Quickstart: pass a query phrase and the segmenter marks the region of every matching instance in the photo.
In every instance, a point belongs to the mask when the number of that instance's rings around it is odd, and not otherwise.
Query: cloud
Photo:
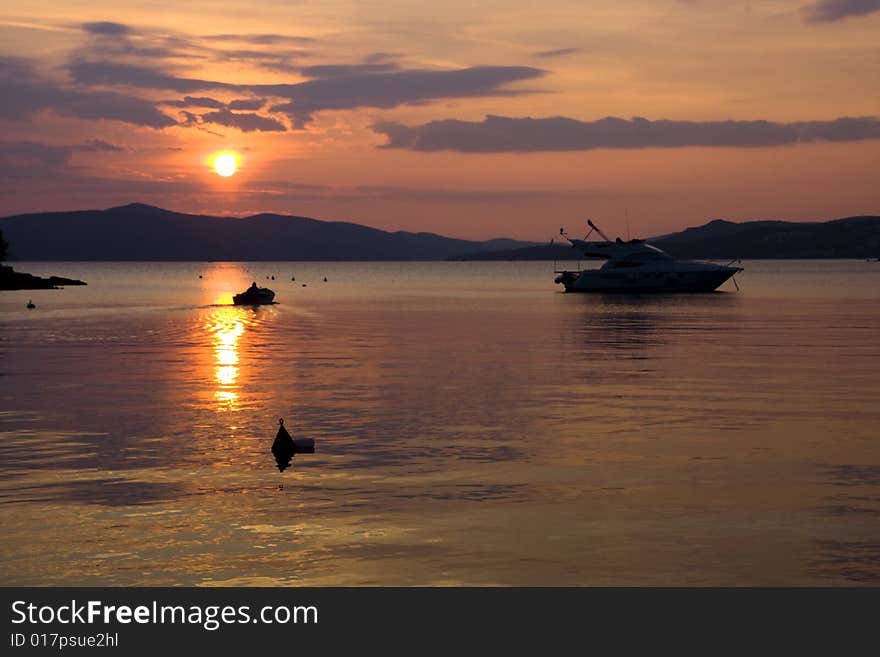
[[[246,49],[221,49],[214,51],[210,51],[213,58],[218,61],[225,62],[233,61],[245,63],[268,70],[284,73],[298,73],[301,66],[295,62],[299,59],[312,56],[308,51],[298,49],[281,51],[277,50],[265,51]]]
[[[182,100],[164,101],[161,104],[180,108],[191,107],[197,107],[213,109],[222,109],[227,106],[222,102],[208,97],[199,97],[185,96]]]
[[[92,139],[78,145],[74,146],[74,150],[90,152],[125,152],[127,149],[110,143],[100,139]]]
[[[304,127],[319,110],[355,109],[359,107],[392,108],[400,105],[447,98],[513,95],[529,93],[529,90],[513,90],[501,88],[508,83],[542,77],[546,71],[530,67],[506,66],[480,66],[471,68],[448,70],[404,70],[381,73],[366,73],[360,72],[334,77],[315,79],[292,85],[271,85],[253,89],[272,95],[286,97],[293,101],[272,106],[271,110],[287,114],[297,128]]]
[[[86,30],[96,35],[91,49],[79,50],[68,63],[67,70],[73,81],[80,85],[94,87],[120,87],[172,91],[187,95],[181,100],[170,100],[162,104],[180,108],[203,107],[216,110],[199,120],[192,112],[184,113],[183,126],[197,126],[207,121],[249,130],[282,130],[286,127],[276,119],[264,116],[232,113],[232,109],[260,109],[264,104],[245,99],[236,101],[233,107],[211,97],[193,94],[218,91],[259,96],[274,99],[269,111],[286,114],[295,128],[304,128],[318,111],[351,109],[366,107],[386,109],[406,104],[421,103],[442,99],[493,96],[508,96],[531,93],[535,90],[507,88],[510,83],[542,77],[547,72],[537,68],[521,66],[480,66],[458,69],[401,69],[390,53],[372,53],[364,63],[315,65],[295,69],[272,52],[246,50],[239,54],[259,59],[263,66],[296,70],[309,80],[291,84],[233,84],[178,75],[173,67],[154,64],[155,58],[141,57],[142,52],[133,53],[136,58],[104,56],[100,42],[109,40],[112,48],[127,44],[131,29],[121,24],[87,24]],[[240,42],[262,45],[309,42],[308,38],[274,34],[218,34],[202,37],[207,41]],[[217,51],[218,58],[223,56],[222,49]]]
[[[24,180],[41,181],[50,175],[54,181],[64,176],[70,165],[72,154],[77,151],[97,152],[123,151],[125,149],[101,140],[92,140],[81,144],[71,145],[50,145],[29,141],[0,141],[0,167],[4,172],[4,179],[20,181]]]
[[[261,109],[266,104],[267,100],[264,98],[254,98],[252,99],[236,99],[228,103],[228,109],[233,110],[248,110],[253,111]]]
[[[266,69],[291,72],[297,69],[290,63],[292,59],[308,57],[310,53],[300,48],[284,47],[290,44],[312,43],[311,39],[304,37],[288,37],[281,35],[211,35],[199,38],[177,33],[143,29],[137,30],[125,24],[108,22],[85,23],[79,26],[90,38],[77,52],[74,59],[88,62],[98,60],[120,63],[120,58],[128,58],[131,65],[130,57],[148,59],[147,64],[155,64],[158,59],[209,59],[220,62],[232,61],[247,62]]]
[[[613,149],[666,148],[697,146],[714,147],[749,147],[774,146],[813,141],[853,141],[880,138],[880,121],[877,117],[841,118],[831,121],[780,123],[765,121],[733,121],[699,122],[663,120],[653,121],[637,117],[630,120],[612,117],[590,122],[561,117],[541,118],[512,118],[488,115],[482,122],[469,122],[450,119],[413,126],[390,122],[376,124],[373,129],[389,138],[383,148],[401,148],[419,151],[449,150],[470,153],[564,151],[576,151],[603,148]]]
[[[128,26],[120,23],[110,22],[83,23],[80,28],[92,37],[82,52],[86,52],[93,56],[98,55],[105,58],[117,58],[121,56],[130,56],[152,58],[190,58],[202,56],[191,52],[194,44],[178,36],[163,35],[152,32],[137,32]]]
[[[131,33],[131,29],[127,26],[123,24],[112,22],[90,22],[81,24],[82,29],[90,34],[101,35],[119,36],[126,35]]]
[[[269,111],[285,113],[297,128],[302,128],[313,119],[314,113],[324,110],[354,109],[359,107],[390,108],[405,104],[452,98],[520,95],[532,91],[502,88],[509,83],[543,77],[547,72],[538,68],[518,66],[484,66],[447,70],[398,69],[394,64],[330,65],[310,67],[302,70],[319,77],[299,83],[239,85],[177,76],[149,66],[113,61],[76,59],[68,65],[68,72],[77,83],[87,85],[111,85],[176,91],[182,93],[223,90],[239,93],[252,93],[285,100],[272,106]]]
[[[210,41],[233,42],[240,42],[258,45],[302,44],[314,43],[316,39],[310,37],[275,34],[216,34],[203,36],[202,38]]]
[[[306,67],[300,69],[301,74],[310,78],[329,78],[391,72],[400,69],[395,63],[371,63],[369,64],[341,65],[318,65]]]
[[[567,196],[583,196],[592,192],[581,188],[574,190],[562,190],[555,188],[543,188],[531,189],[522,187],[494,189],[464,189],[460,187],[452,188],[447,187],[435,188],[369,185],[355,186],[349,196],[353,199],[371,199],[437,201],[482,201],[541,198]],[[341,194],[337,191],[334,198],[342,198]]]
[[[261,131],[286,131],[286,126],[273,118],[267,117],[252,113],[236,113],[223,109],[218,111],[205,114],[201,116],[201,121],[205,123],[212,123],[236,128],[244,132]]]
[[[0,145],[0,164],[6,172],[14,172],[18,169],[55,169],[69,164],[73,148],[69,146],[52,146],[35,142],[25,141],[2,141]]]
[[[801,10],[806,21],[814,23],[837,21],[849,17],[867,15],[880,10],[880,0],[819,0]]]
[[[68,88],[55,81],[42,78],[28,61],[18,58],[0,57],[0,95],[5,100],[0,105],[0,118],[10,120],[22,120],[38,110],[51,110],[61,115],[83,119],[99,119],[114,120],[159,129],[175,125],[176,121],[158,110],[152,102],[144,99],[108,91],[94,91]]]
[[[533,53],[534,56],[542,58],[553,58],[565,56],[581,52],[581,48],[565,48],[553,50],[538,51]]]
[[[185,108],[205,108],[217,110],[200,115],[189,111],[182,111],[183,120],[181,125],[185,127],[200,127],[207,122],[237,128],[245,132],[260,131],[286,131],[287,127],[281,122],[276,119],[259,115],[254,113],[236,113],[229,110],[258,110],[265,104],[266,99],[240,99],[234,100],[227,104],[210,97],[201,97],[185,96],[182,100],[164,101],[162,104],[174,107]]]
[[[384,52],[374,52],[367,55],[363,58],[363,62],[367,64],[372,64],[387,63],[393,60],[399,59],[402,55],[398,53]]]
[[[76,59],[68,64],[68,72],[76,83],[87,85],[112,85],[177,91],[181,93],[189,93],[199,91],[224,89],[239,90],[240,86],[205,80],[179,77],[148,66],[102,60],[96,61]]]

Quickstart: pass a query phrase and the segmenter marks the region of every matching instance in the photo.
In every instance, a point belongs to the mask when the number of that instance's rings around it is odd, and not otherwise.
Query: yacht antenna
[[[592,221],[588,219],[587,223],[589,227],[597,232],[605,241],[609,242],[613,241],[598,228]]]

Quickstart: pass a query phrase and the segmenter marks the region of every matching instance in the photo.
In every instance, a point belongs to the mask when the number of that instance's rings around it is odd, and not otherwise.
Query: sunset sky
[[[682,0],[408,1],[268,0],[259,3],[195,0],[175,4],[143,0],[6,0],[0,10],[0,215],[47,210],[102,208],[137,201],[184,212],[242,215],[268,211],[470,238],[509,237],[546,240],[563,226],[575,231],[588,216],[612,233],[624,234],[627,213],[632,236],[651,236],[718,218],[813,220],[880,212],[880,0]],[[219,150],[240,153],[240,169],[230,177],[219,177],[209,163]]]

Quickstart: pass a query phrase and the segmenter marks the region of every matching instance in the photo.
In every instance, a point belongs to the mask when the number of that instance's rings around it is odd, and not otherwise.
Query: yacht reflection
[[[578,297],[577,302],[581,304],[586,312],[576,314],[573,330],[583,348],[588,351],[603,350],[641,350],[664,345],[675,337],[691,333],[696,340],[704,331],[721,332],[725,329],[730,313],[739,302],[737,295],[716,292],[703,294],[646,294],[642,295],[604,294]]]

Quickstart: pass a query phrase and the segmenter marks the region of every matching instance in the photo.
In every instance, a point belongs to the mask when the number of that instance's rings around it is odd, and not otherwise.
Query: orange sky
[[[542,240],[589,217],[623,235],[627,211],[633,237],[655,235],[718,218],[811,220],[880,212],[880,3],[844,0],[774,0],[758,3],[711,0],[575,1],[450,1],[439,7],[420,2],[266,2],[258,6],[223,0],[195,0],[175,6],[140,0],[128,2],[7,0],[0,12],[0,82],[3,86],[0,215],[43,210],[98,208],[138,201],[181,211],[234,215],[270,211],[355,221],[386,229],[425,230],[469,238],[504,236]],[[209,155],[226,148],[241,152],[241,170],[228,179],[210,170]]]

